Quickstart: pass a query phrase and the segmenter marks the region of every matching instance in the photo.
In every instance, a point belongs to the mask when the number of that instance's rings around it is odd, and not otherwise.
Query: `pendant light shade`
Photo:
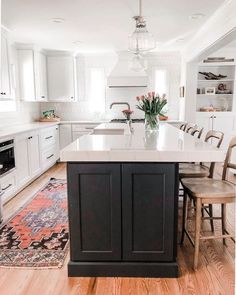
[[[129,67],[132,71],[139,72],[143,72],[146,68],[146,66],[144,58],[139,54],[134,54],[134,55],[130,62]]]
[[[133,52],[134,53],[144,53],[149,51],[155,48],[156,46],[155,40],[152,34],[147,31],[146,24],[143,20],[140,22],[140,17],[136,17],[138,18],[136,21],[136,28],[132,35],[129,38],[129,51]]]
[[[142,0],[139,0],[139,16],[134,16],[134,19],[136,23],[135,30],[131,36],[129,38],[129,43],[128,50],[132,52],[138,54],[147,52],[155,48],[156,47],[156,43],[154,38],[152,34],[148,32],[146,25],[146,23],[142,16]]]

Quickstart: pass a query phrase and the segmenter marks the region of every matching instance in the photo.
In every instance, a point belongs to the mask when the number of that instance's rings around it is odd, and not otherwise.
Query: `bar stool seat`
[[[185,178],[190,178],[197,177],[195,178],[202,177],[209,177],[210,173],[210,172],[209,168],[203,165],[201,165],[193,163],[181,163],[179,167],[179,175],[180,179]]]
[[[198,198],[202,198],[207,199],[205,203],[216,203],[216,198],[234,198],[236,190],[235,185],[227,181],[220,180],[208,178],[202,179],[204,178],[184,178],[183,180],[182,178],[182,183],[187,193],[188,194],[193,197]],[[221,202],[223,200],[220,200],[220,204]]]

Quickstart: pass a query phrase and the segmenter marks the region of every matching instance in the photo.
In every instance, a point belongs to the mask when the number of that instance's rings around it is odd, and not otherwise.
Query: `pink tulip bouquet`
[[[158,129],[159,125],[159,116],[164,116],[162,112],[164,107],[167,103],[166,94],[164,94],[160,96],[154,92],[149,92],[148,95],[137,96],[136,98],[138,102],[138,105],[136,105],[137,108],[145,113],[145,126],[146,130],[154,130]]]

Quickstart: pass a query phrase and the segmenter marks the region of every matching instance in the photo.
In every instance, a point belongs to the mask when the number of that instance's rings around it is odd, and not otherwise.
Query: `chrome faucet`
[[[111,110],[113,106],[116,105],[127,105],[127,106],[130,111],[130,106],[128,102],[113,102],[112,104],[111,102],[110,108]]]
[[[127,105],[129,112],[130,110],[130,104],[127,102],[113,102],[112,104],[111,102],[110,108],[111,110],[113,106],[116,105]],[[128,116],[127,121],[131,135],[134,131],[134,130],[132,126],[132,122],[130,114],[129,117]]]

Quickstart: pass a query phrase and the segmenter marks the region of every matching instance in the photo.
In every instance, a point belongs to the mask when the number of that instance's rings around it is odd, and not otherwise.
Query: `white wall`
[[[40,104],[38,103],[33,103],[17,101],[17,110],[14,112],[0,113],[0,128],[3,126],[21,124],[27,123],[38,120],[40,115]]]
[[[217,50],[217,48],[224,46],[226,44],[236,36],[236,0],[226,0],[206,22],[202,26],[196,34],[194,34],[192,38],[184,49],[183,53],[187,62],[192,61],[195,59],[200,58],[202,59],[204,55],[208,55]]]
[[[167,73],[167,78],[169,83],[168,96],[168,116],[172,119],[178,119],[179,115],[179,97],[180,75],[180,68],[181,58],[179,53],[168,53],[149,54],[147,57],[147,72],[149,80],[149,84],[148,88],[111,88],[105,87],[106,101],[106,113],[102,114],[96,113],[91,113],[89,110],[88,97],[88,76],[89,68],[94,67],[104,67],[106,77],[108,77],[115,66],[118,60],[117,54],[89,55],[80,56],[77,60],[79,81],[78,88],[80,99],[77,103],[41,103],[41,112],[45,110],[52,109],[56,110],[56,114],[62,118],[62,120],[92,120],[118,118],[122,118],[121,110],[125,108],[125,106],[115,106],[111,111],[109,107],[112,102],[117,101],[126,101],[130,103],[131,108],[134,112],[133,117],[141,118],[144,116],[142,112],[137,110],[135,106],[136,104],[136,96],[144,94],[150,91],[154,90],[153,79],[153,69],[156,68],[166,69]],[[127,57],[127,64],[130,61]]]

